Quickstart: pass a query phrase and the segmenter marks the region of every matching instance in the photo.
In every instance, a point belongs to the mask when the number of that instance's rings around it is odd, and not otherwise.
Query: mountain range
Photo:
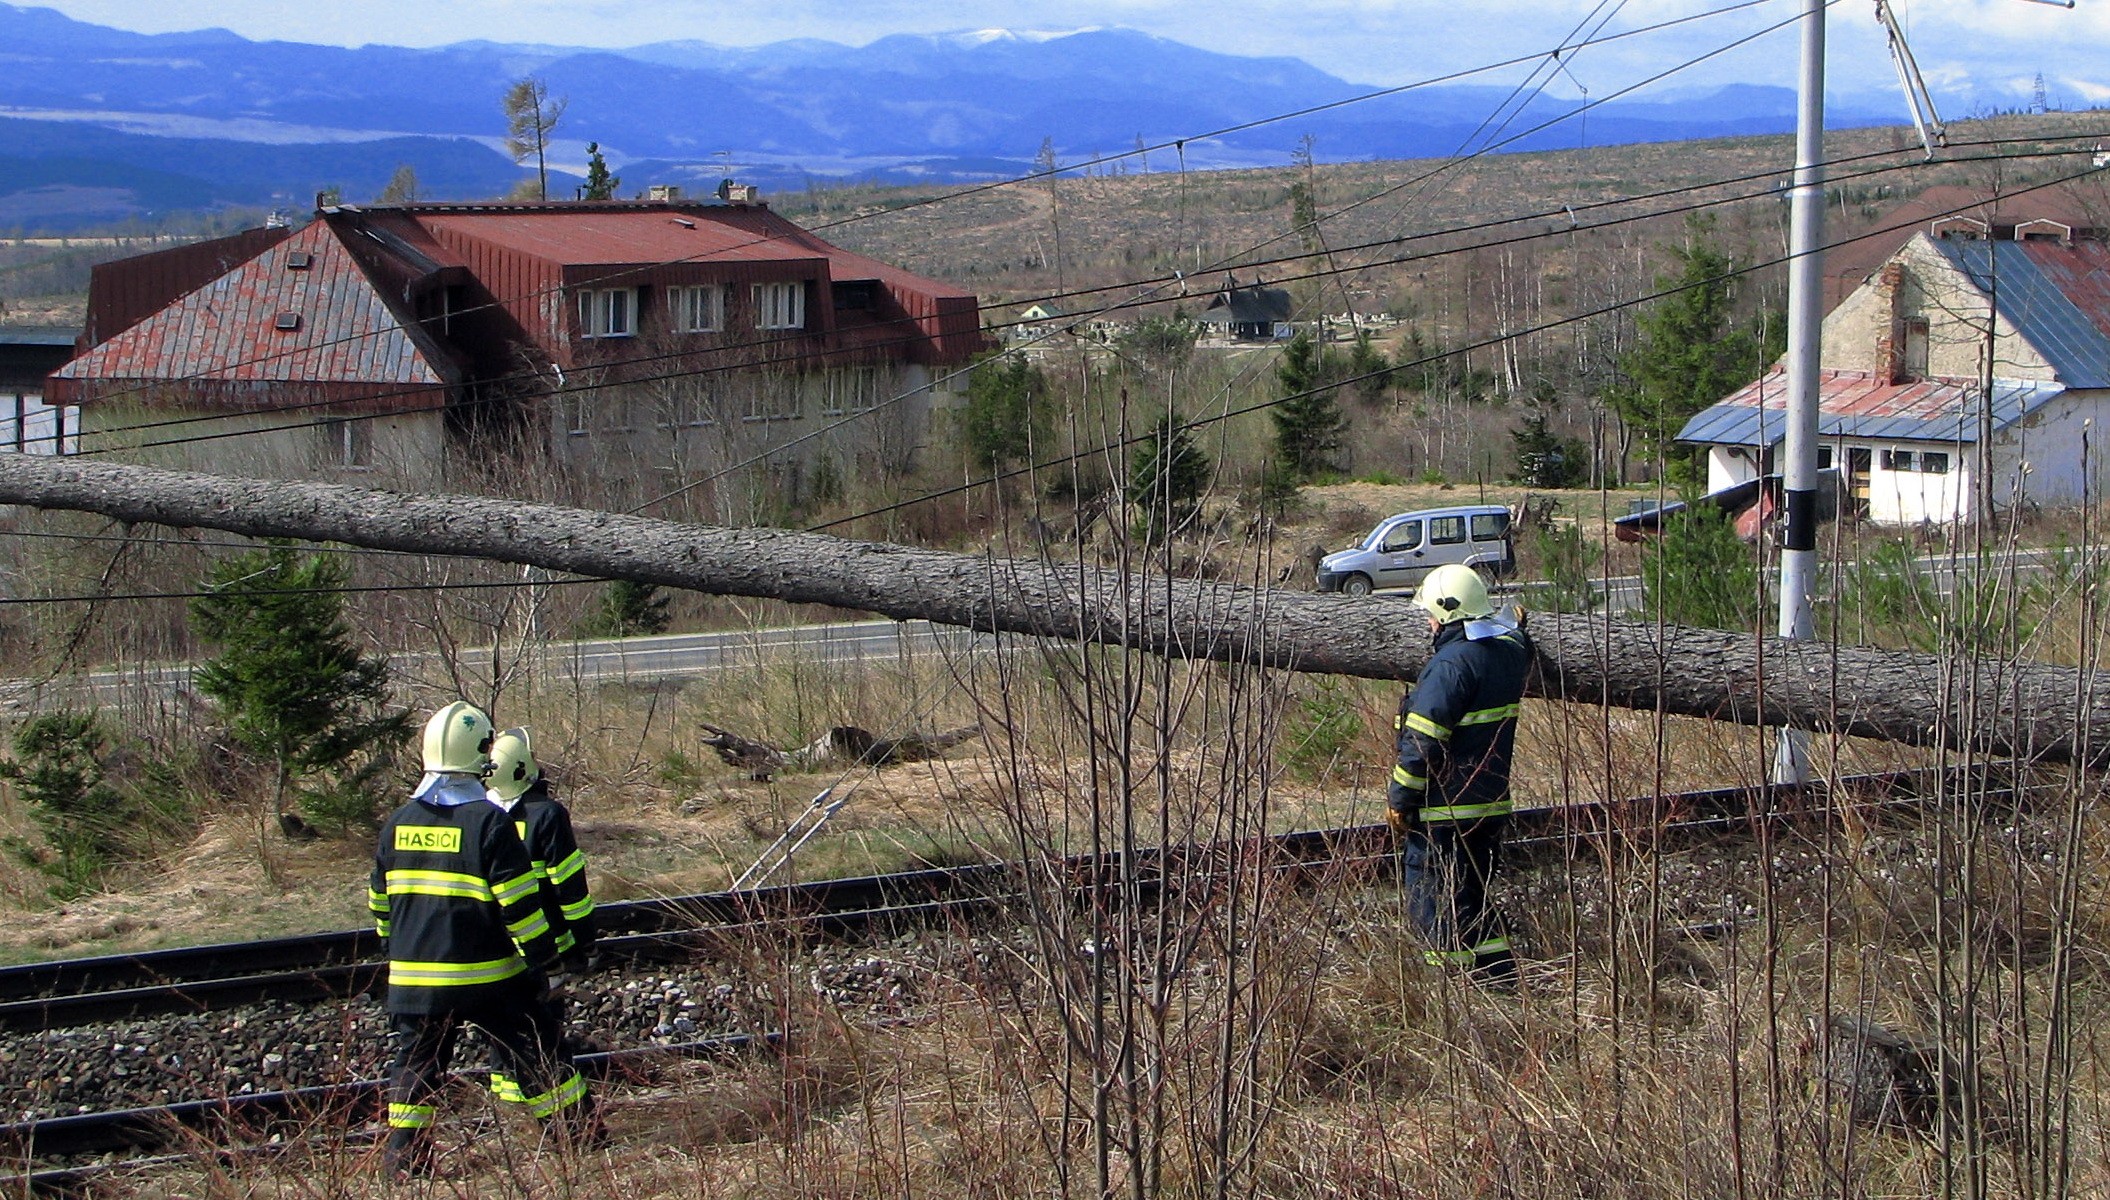
[[[0,7],[0,231],[60,230],[218,208],[303,208],[326,186],[355,201],[373,198],[400,164],[414,168],[426,199],[500,196],[524,176],[504,152],[501,97],[511,82],[532,73],[567,103],[552,148],[552,196],[571,195],[591,140],[600,143],[628,193],[657,182],[707,188],[728,171],[772,191],[849,180],[956,182],[1024,174],[1047,147],[1066,165],[1183,138],[1186,165],[1197,168],[1285,165],[1305,137],[1318,160],[1432,157],[1490,146],[1511,151],[1781,132],[1793,127],[1794,99],[1785,89],[1731,85],[1659,100],[1618,100],[1577,115],[1578,101],[1484,86],[1432,86],[1344,104],[1373,92],[1292,58],[1235,57],[1116,27],[1047,35],[1001,31],[889,36],[859,48],[808,39],[740,49],[683,40],[612,50],[477,41],[430,49],[253,41],[221,29],[147,36],[76,21],[49,8]],[[1833,125],[1892,123],[1889,113],[1833,111]],[[1174,160],[1163,150],[1150,157],[1157,170]]]

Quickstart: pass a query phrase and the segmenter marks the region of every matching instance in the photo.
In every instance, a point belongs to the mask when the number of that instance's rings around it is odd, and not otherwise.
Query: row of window
[[[1951,455],[1944,451],[1920,451],[1892,448],[1881,451],[1878,461],[1883,468],[1890,471],[1935,474],[1946,474],[1950,472]],[[1858,456],[1857,460],[1850,456],[1849,467],[1857,473],[1866,472],[1868,463],[1868,450],[1853,447],[1852,454]],[[1833,446],[1819,445],[1818,450],[1818,469],[1829,469],[1835,461]]]
[[[875,410],[896,396],[884,374],[874,367],[833,370],[798,382],[787,380],[780,386],[762,386],[750,391],[737,408],[700,390],[651,406],[651,423],[659,429],[715,425],[722,416],[748,422],[803,420],[809,405],[823,418]],[[597,414],[610,432],[626,432],[636,428],[643,406],[623,402],[604,409],[592,396],[574,396],[567,405],[567,431],[576,437],[592,432],[588,421]]]
[[[584,338],[619,338],[635,336],[639,329],[639,289],[635,288],[582,289],[577,295],[580,335]],[[665,288],[669,326],[677,333],[719,332],[725,328],[727,288],[721,285],[685,285]],[[751,285],[750,299],[756,330],[801,329],[806,325],[806,284],[794,281]]]

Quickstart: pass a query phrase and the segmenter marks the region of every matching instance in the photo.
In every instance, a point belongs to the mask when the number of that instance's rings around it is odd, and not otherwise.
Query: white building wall
[[[1708,472],[1707,491],[1712,493],[1758,477],[1757,450],[1739,446],[1710,445],[1708,452]]]

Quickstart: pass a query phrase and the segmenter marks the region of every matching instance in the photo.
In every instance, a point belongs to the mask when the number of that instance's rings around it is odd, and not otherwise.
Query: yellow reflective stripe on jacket
[[[1467,713],[1459,719],[1459,726],[1495,723],[1518,716],[1520,712],[1520,704],[1514,703]]]
[[[519,1084],[503,1073],[494,1071],[490,1077],[489,1087],[494,1096],[501,1101],[512,1103],[526,1103],[526,1098]]]
[[[548,870],[547,876],[553,884],[560,884],[575,876],[584,869],[586,862],[583,851],[575,851],[555,867]]]
[[[1440,741],[1447,741],[1451,736],[1452,731],[1420,713],[1409,712],[1405,718],[1405,728]]]
[[[1471,820],[1498,815],[1507,815],[1513,811],[1513,803],[1507,799],[1479,804],[1423,807],[1419,812],[1422,821],[1454,821]]]
[[[1407,769],[1401,766],[1394,766],[1392,773],[1392,781],[1405,788],[1420,790],[1426,790],[1428,780],[1424,777],[1410,773]]]
[[[583,921],[592,915],[595,909],[595,903],[590,896],[578,901],[561,906],[561,912],[568,922],[577,923]]]
[[[541,883],[541,878],[533,869],[514,879],[492,885],[492,895],[503,906],[509,906],[534,892]]]
[[[556,940],[556,949],[559,956],[567,954],[576,948],[577,944],[576,936],[568,929],[558,933]]]
[[[526,962],[517,955],[505,959],[465,963],[394,961],[390,963],[389,984],[395,987],[437,987],[464,986],[501,982],[526,971]]]
[[[388,1107],[387,1123],[390,1128],[401,1129],[417,1129],[432,1126],[437,1111],[434,1105],[392,1103]]]
[[[1477,957],[1473,950],[1444,950],[1428,949],[1423,952],[1424,964],[1432,966],[1471,966]]]
[[[401,868],[388,871],[386,879],[389,895],[421,895],[489,901],[493,898],[492,890],[486,881],[476,876],[454,872]]]
[[[550,932],[551,927],[546,913],[538,908],[518,920],[508,923],[507,929],[515,941],[523,945]]]
[[[574,1070],[566,1080],[547,1091],[524,1100],[531,1115],[539,1118],[550,1116],[583,1100],[587,1092],[587,1085],[584,1076]]]
[[[1509,952],[1511,948],[1507,936],[1497,936],[1475,944],[1472,948],[1472,952],[1477,955],[1486,955]]]

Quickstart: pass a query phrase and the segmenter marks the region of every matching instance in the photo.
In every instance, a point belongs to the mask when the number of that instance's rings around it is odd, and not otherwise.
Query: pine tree
[[[414,169],[409,163],[398,165],[375,202],[379,205],[405,205],[414,203],[419,199],[420,182]]]
[[[1731,260],[1711,244],[1712,222],[1690,218],[1685,243],[1671,250],[1679,270],[1656,281],[1657,290],[1671,292],[1640,314],[1638,346],[1622,357],[1621,368],[1631,383],[1612,390],[1606,398],[1640,439],[1644,453],[1673,465],[1675,479],[1690,473],[1690,453],[1675,449],[1672,440],[1688,418],[1754,379],[1780,350],[1778,339],[1785,322],[1769,321],[1763,327],[1776,336],[1761,337],[1752,327],[1738,328],[1736,280]]]
[[[63,900],[86,891],[112,862],[121,857],[132,814],[124,796],[106,781],[102,761],[109,739],[98,717],[90,711],[41,714],[24,722],[13,735],[13,760],[0,763],[0,777],[10,779],[45,837],[53,858],[11,838],[9,844],[16,854],[55,878],[52,893]]]
[[[309,815],[341,827],[373,819],[377,800],[369,786],[388,767],[394,743],[410,731],[409,712],[389,707],[386,658],[359,650],[343,612],[344,567],[320,555],[303,556],[285,544],[222,561],[213,571],[190,608],[201,635],[221,648],[194,676],[198,690],[218,702],[237,742],[275,764],[274,813],[283,818],[287,790],[298,789]]]
[[[507,145],[509,154],[516,163],[523,163],[532,156],[537,168],[536,185],[537,199],[547,200],[547,152],[550,138],[568,105],[568,98],[551,98],[545,82],[530,75],[519,80],[509,87],[503,100],[503,108],[508,122]]]
[[[1328,384],[1325,359],[1307,333],[1300,332],[1286,345],[1277,376],[1284,398],[1270,410],[1275,432],[1275,461],[1286,474],[1300,484],[1331,468],[1347,424],[1335,398],[1335,387]]]
[[[1211,477],[1211,463],[1195,445],[1191,432],[1169,409],[1131,451],[1129,498],[1139,510],[1152,537],[1184,528],[1195,516]]]
[[[966,444],[974,464],[986,470],[1001,471],[1008,465],[1030,461],[1033,446],[1044,439],[1049,422],[1046,379],[1022,354],[1013,354],[979,364],[973,371],[962,416]]]
[[[1375,406],[1383,401],[1391,385],[1392,368],[1383,352],[1377,349],[1369,332],[1365,330],[1358,333],[1347,363],[1347,370],[1359,398],[1367,405]]]
[[[599,607],[581,626],[581,632],[589,636],[620,638],[664,633],[671,623],[667,610],[671,600],[656,585],[628,580],[611,581],[602,595]]]
[[[609,171],[602,151],[597,142],[588,142],[588,167],[581,198],[590,201],[604,201],[614,199],[621,179]]]

